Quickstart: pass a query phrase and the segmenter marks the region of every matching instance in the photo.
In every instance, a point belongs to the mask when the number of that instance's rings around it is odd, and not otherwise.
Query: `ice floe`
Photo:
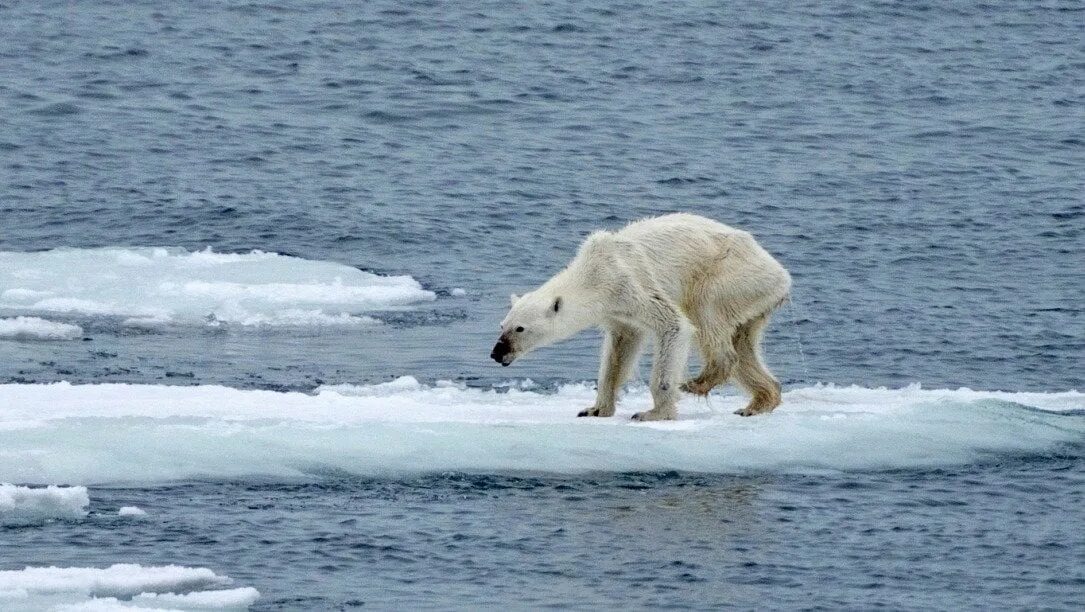
[[[128,325],[140,327],[180,324],[263,326],[298,326],[361,325],[373,323],[367,312],[400,308],[433,300],[437,297],[409,276],[382,276],[334,262],[317,261],[258,251],[236,254],[161,248],[112,248],[78,249],[66,248],[39,252],[0,252],[0,313],[12,315],[61,314],[72,317],[116,317]],[[32,323],[24,316],[21,327],[29,329]],[[0,322],[0,339],[5,335],[4,326]]]
[[[87,487],[79,486],[64,487],[60,486],[34,487],[18,486],[6,483],[0,483],[0,526],[16,526],[35,525],[58,519],[80,519],[87,515],[86,507],[89,503]]]
[[[12,318],[0,318],[0,340],[6,339],[11,340],[71,340],[83,337],[83,329],[77,325],[55,322],[37,317],[19,316]]]
[[[117,564],[104,568],[78,567],[29,567],[19,570],[0,571],[0,609],[11,612],[36,610],[76,611],[131,610],[245,610],[259,598],[259,592],[252,587],[228,588],[233,581],[208,569],[177,566],[143,566],[136,564]]]
[[[578,419],[574,415],[595,399],[591,384],[570,384],[550,393],[512,385],[499,389],[475,389],[448,382],[429,385],[406,376],[382,385],[325,387],[312,394],[235,389],[217,386],[99,385],[0,385],[0,481],[23,483],[157,482],[196,478],[306,478],[329,473],[372,475],[454,470],[555,472],[683,470],[718,473],[896,469],[957,465],[1005,455],[1049,453],[1085,439],[1085,395],[1079,392],[1025,393],[922,389],[918,385],[900,389],[818,386],[788,390],[782,406],[770,415],[743,419],[731,413],[745,403],[745,397],[730,395],[683,399],[675,422],[634,423],[628,415],[651,406],[650,394],[641,386],[627,392],[614,419]]]

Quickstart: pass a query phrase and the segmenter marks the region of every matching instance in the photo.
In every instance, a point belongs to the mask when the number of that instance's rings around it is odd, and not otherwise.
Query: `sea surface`
[[[1080,609],[1085,601],[1085,114],[1085,6],[1080,2],[420,2],[0,1],[0,484],[0,609],[55,609],[67,605],[201,609],[210,602],[256,610],[400,608]],[[749,420],[730,415],[745,399],[732,387],[682,403],[677,423],[633,425],[627,416],[648,403],[646,358],[615,419],[587,422],[572,417],[591,402],[600,337],[588,332],[502,369],[488,358],[511,293],[529,290],[563,267],[589,232],[676,210],[697,213],[748,230],[791,271],[795,288],[766,333],[764,356],[788,393],[774,414]],[[33,568],[61,567],[48,581]]]

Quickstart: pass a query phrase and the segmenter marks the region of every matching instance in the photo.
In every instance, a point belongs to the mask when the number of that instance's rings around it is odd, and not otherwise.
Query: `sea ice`
[[[521,384],[486,391],[448,382],[426,385],[409,376],[379,385],[324,387],[311,394],[235,389],[217,386],[99,385],[0,385],[0,480],[25,483],[161,482],[195,478],[242,478],[250,476],[296,479],[334,471],[370,475],[454,470],[555,472],[684,470],[715,473],[836,471],[920,468],[963,464],[1004,455],[1046,453],[1085,437],[1085,395],[1078,392],[1022,393],[923,389],[916,385],[900,389],[815,386],[788,390],[782,406],[770,415],[746,418],[731,414],[747,400],[741,395],[714,395],[706,400],[687,396],[680,402],[678,422],[635,423],[628,416],[651,405],[649,391],[636,385],[623,396],[617,418],[576,419],[575,413],[595,400],[589,384],[570,384],[548,393]]]
[[[20,526],[41,524],[53,519],[80,519],[87,515],[86,507],[90,502],[86,487],[81,486],[65,487],[56,486],[38,487],[17,486],[12,484],[0,483],[0,526]],[[0,451],[0,458],[4,453]]]
[[[207,609],[222,609],[245,608],[252,605],[261,596],[257,589],[250,587],[231,589],[201,591],[183,594],[165,593],[143,593],[132,599],[137,603],[142,604],[147,603],[158,606]]]
[[[83,337],[83,329],[77,325],[55,322],[37,317],[20,316],[12,318],[0,318],[0,339],[25,340],[71,340]]]
[[[437,298],[410,276],[381,276],[334,262],[316,261],[258,251],[234,254],[159,248],[113,248],[79,249],[65,248],[39,252],[0,252],[0,311],[15,314],[67,313],[72,316],[123,318],[126,326],[147,327],[168,324],[229,324],[247,326],[316,326],[369,324],[374,320],[363,313],[407,307]],[[0,323],[0,338],[4,337],[4,327]]]
[[[208,569],[177,566],[143,566],[136,564],[116,564],[105,568],[75,567],[27,567],[21,570],[0,571],[0,608],[6,611],[27,610],[148,610],[169,609],[192,610],[224,609],[237,610],[244,609],[253,604],[260,595],[254,588],[227,588],[233,581]]]

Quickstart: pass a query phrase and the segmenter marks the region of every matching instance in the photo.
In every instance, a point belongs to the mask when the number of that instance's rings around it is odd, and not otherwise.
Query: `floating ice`
[[[185,610],[242,610],[253,604],[259,596],[258,590],[251,588],[222,589],[232,582],[228,577],[217,575],[211,569],[176,566],[143,566],[135,564],[116,564],[106,568],[60,567],[28,567],[22,570],[0,571],[0,608],[6,611],[31,610],[158,610],[162,609]]]
[[[102,248],[94,249],[59,249],[35,253],[0,252],[0,313],[15,314],[65,313],[71,316],[95,317],[108,316],[122,318],[126,325],[144,327],[171,324],[211,324],[313,326],[370,324],[373,320],[362,313],[398,308],[435,299],[435,295],[409,276],[384,277],[332,262],[315,261],[258,251],[242,254],[232,254],[159,248]]]
[[[194,592],[180,595],[172,593],[159,594],[151,593],[143,593],[132,600],[139,604],[150,604],[158,606],[167,606],[185,609],[194,608],[202,610],[209,609],[227,609],[246,608],[250,606],[259,598],[260,594],[255,588],[249,587],[232,589]]]
[[[147,515],[146,511],[145,511],[138,507],[134,506],[124,506],[119,509],[118,514],[119,516],[130,517],[142,517]]]
[[[85,508],[89,503],[88,491],[84,486],[65,487],[53,486],[34,488],[0,483],[0,526],[20,526],[41,524],[53,519],[79,519],[87,515]]]
[[[93,385],[0,385],[0,480],[24,483],[164,482],[186,479],[264,477],[291,479],[338,472],[371,475],[456,470],[493,472],[519,470],[554,472],[684,470],[717,473],[868,470],[958,465],[1010,454],[1037,455],[1085,440],[1085,395],[1077,392],[1049,393],[980,392],[968,390],[882,389],[818,386],[786,392],[783,405],[770,415],[743,419],[731,413],[746,402],[739,396],[712,396],[708,401],[687,397],[681,403],[679,421],[641,424],[629,421],[630,413],[650,407],[650,395],[641,387],[626,393],[616,419],[577,419],[574,414],[594,401],[592,386],[574,383],[549,394],[513,386],[499,391],[465,388],[448,382],[430,386],[405,377],[382,385],[326,387],[313,394],[231,389],[217,386]]]
[[[83,336],[83,329],[76,325],[55,322],[36,317],[19,316],[14,318],[0,318],[0,339],[27,340],[67,340],[78,339]]]

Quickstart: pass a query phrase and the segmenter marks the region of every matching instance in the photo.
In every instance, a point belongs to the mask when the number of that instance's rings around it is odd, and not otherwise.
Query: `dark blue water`
[[[76,530],[53,527],[9,530],[30,563],[99,564],[104,551],[122,551],[131,562],[192,564],[230,569],[231,578],[262,590],[259,609],[448,608],[538,607],[749,609],[1074,609],[1080,605],[1085,573],[1081,564],[1084,470],[1080,454],[922,473],[896,472],[835,477],[709,477],[667,473],[556,479],[526,475],[485,476],[441,475],[393,481],[334,479],[315,485],[281,486],[240,483],[97,490],[90,517]],[[135,522],[114,516],[117,506],[139,503],[153,518]]]
[[[598,340],[590,333],[504,372],[487,359],[509,293],[533,287],[561,267],[587,232],[670,211],[697,212],[749,230],[793,272],[793,302],[778,314],[766,341],[766,358],[786,386],[816,383],[1055,391],[1085,387],[1085,264],[1084,7],[1081,2],[647,3],[547,3],[323,2],[261,4],[141,1],[78,3],[0,0],[0,251],[34,251],[59,247],[167,246],[235,252],[259,249],[415,277],[439,300],[407,313],[378,313],[389,325],[367,330],[121,330],[107,321],[82,319],[88,342],[0,342],[0,383],[121,382],[310,390],[323,383],[375,383],[406,374],[485,387],[518,374],[547,384],[594,378]],[[1083,600],[1081,517],[1081,449],[1061,457],[962,468],[958,471],[742,480],[692,475],[520,481],[506,475],[383,482],[340,480],[295,489],[239,483],[103,490],[93,504],[151,506],[159,517],[130,530],[93,520],[0,532],[3,568],[33,564],[184,563],[210,566],[264,592],[258,608],[328,609],[352,605],[537,606],[1072,608]],[[445,299],[456,286],[468,290],[466,300]]]
[[[238,366],[192,363],[197,382],[248,383],[240,371],[266,375],[269,366],[299,367],[299,373],[353,383],[408,372],[425,377],[494,377],[486,355],[509,292],[534,287],[560,267],[588,231],[675,209],[696,212],[751,230],[795,275],[794,309],[780,315],[767,351],[784,380],[1048,390],[1081,387],[1083,252],[1083,56],[1080,2],[826,5],[783,2],[753,7],[631,3],[591,9],[568,3],[440,5],[410,2],[270,4],[131,2],[66,3],[6,2],[0,14],[0,103],[3,110],[0,250],[36,250],[64,246],[161,245],[234,251],[258,248],[414,276],[433,289],[464,287],[478,298],[461,320],[399,332],[391,355],[368,337],[333,342],[308,370],[289,361],[295,342],[237,340]],[[101,337],[118,363],[96,362],[88,345],[51,349],[49,359],[5,345],[2,378],[71,379],[147,380],[166,361],[188,358],[185,337],[164,350]],[[534,363],[533,377],[591,378],[596,344],[585,340]],[[431,350],[435,333],[450,340],[437,358]],[[130,363],[136,352],[148,357],[141,368]]]

